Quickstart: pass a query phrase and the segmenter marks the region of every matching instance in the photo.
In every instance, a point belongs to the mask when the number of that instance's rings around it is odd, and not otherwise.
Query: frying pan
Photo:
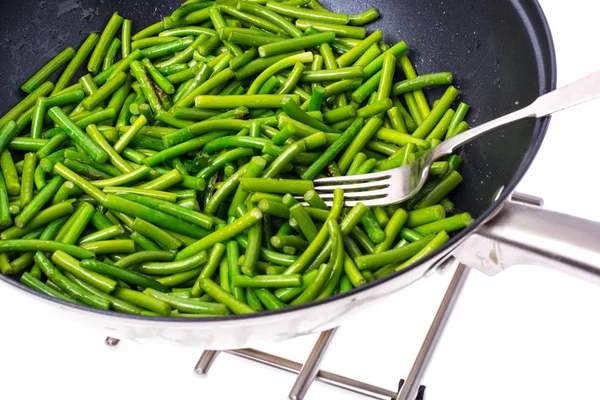
[[[475,223],[452,238],[444,248],[409,268],[350,292],[307,305],[248,316],[231,316],[207,319],[186,319],[142,317],[95,310],[47,298],[4,276],[0,280],[22,295],[38,298],[41,312],[46,308],[106,330],[112,336],[142,341],[163,339],[185,345],[213,349],[226,349],[246,347],[265,341],[283,340],[337,326],[343,319],[361,311],[387,295],[408,285],[454,259],[492,274],[512,264],[538,261],[589,277],[598,277],[600,246],[590,239],[600,232],[600,226],[591,222],[545,211],[539,207],[514,201],[513,190],[532,162],[543,140],[550,120],[520,122],[473,142],[460,151],[464,161],[461,171],[465,181],[452,197],[460,212],[467,211],[477,218]],[[473,125],[493,119],[528,104],[540,95],[556,87],[556,62],[551,35],[541,8],[535,0],[378,0],[368,3],[380,10],[382,17],[368,28],[382,30],[387,44],[405,40],[409,45],[413,62],[418,72],[452,71],[463,94],[462,100],[474,106],[468,121]],[[4,113],[23,96],[16,89],[46,61],[67,46],[78,46],[90,31],[100,32],[114,10],[133,20],[136,31],[170,14],[181,0],[146,1],[82,0],[49,1],[5,0],[0,3],[0,80],[3,95],[0,101],[0,113]],[[364,11],[365,3],[357,1],[323,0],[325,6],[337,12],[356,13]],[[442,89],[429,91],[430,98],[440,97]]]

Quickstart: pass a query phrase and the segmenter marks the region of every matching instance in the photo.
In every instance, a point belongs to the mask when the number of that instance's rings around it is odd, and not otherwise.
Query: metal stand
[[[336,374],[318,369],[320,364],[335,333],[336,329],[322,332],[305,363],[302,364],[277,356],[253,349],[230,350],[225,352],[239,357],[288,372],[298,374],[296,381],[289,395],[290,400],[302,400],[314,380],[372,398],[386,400],[392,399],[403,400],[424,400],[425,386],[420,385],[422,379],[466,280],[468,273],[468,268],[463,265],[459,265],[452,279],[412,368],[406,381],[401,380],[398,391],[389,390]],[[219,352],[207,350],[203,353],[195,369],[201,375],[206,375]]]

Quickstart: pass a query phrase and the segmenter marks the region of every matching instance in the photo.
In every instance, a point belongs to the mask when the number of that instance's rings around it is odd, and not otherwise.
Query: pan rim
[[[531,165],[539,150],[549,127],[550,116],[534,122],[532,140],[517,171],[498,197],[471,225],[454,236],[443,247],[414,264],[401,271],[396,272],[345,293],[335,295],[325,299],[301,305],[287,307],[279,310],[263,311],[259,313],[206,318],[200,317],[194,318],[161,317],[126,314],[110,310],[102,310],[68,302],[51,297],[29,288],[17,281],[0,274],[0,279],[17,289],[35,296],[40,300],[58,304],[70,309],[84,312],[88,315],[94,315],[111,318],[117,320],[131,320],[153,324],[173,324],[183,328],[200,323],[206,325],[223,322],[230,322],[243,321],[266,317],[282,316],[300,312],[309,308],[329,304],[338,303],[354,295],[368,291],[410,272],[433,260],[448,249],[455,247],[480,226],[494,216],[511,195]],[[537,40],[538,47],[542,47],[547,54],[539,54],[542,50],[536,48],[541,67],[540,78],[545,78],[541,82],[539,95],[555,89],[557,84],[557,68],[556,53],[552,34],[546,17],[538,0],[525,0],[529,2],[533,9],[522,18],[527,21],[537,17],[537,28],[527,27],[528,31],[534,29],[537,33],[531,36]],[[520,5],[524,0],[516,0],[512,4]]]

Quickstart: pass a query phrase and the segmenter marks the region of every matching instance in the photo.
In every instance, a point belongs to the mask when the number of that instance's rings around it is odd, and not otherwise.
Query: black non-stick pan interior
[[[385,42],[391,44],[404,39],[409,46],[411,58],[419,74],[451,70],[455,74],[457,87],[462,91],[461,99],[473,107],[467,120],[474,125],[493,119],[525,105],[554,87],[556,71],[552,41],[544,18],[535,0],[380,0],[369,2],[346,0],[322,0],[323,4],[335,11],[353,14],[374,6],[380,10],[382,17],[368,28],[383,30]],[[79,0],[50,1],[44,0],[3,0],[0,4],[0,83],[2,90],[0,101],[0,114],[4,113],[24,96],[17,88],[42,65],[67,46],[77,47],[91,31],[100,32],[114,10],[134,21],[134,32],[170,14],[182,0],[139,0],[135,1]],[[525,121],[502,129],[467,146],[461,151],[464,161],[461,171],[465,181],[452,197],[459,211],[467,211],[483,219],[490,211],[499,187],[512,189],[530,164],[543,138],[547,121]],[[427,91],[430,101],[440,96],[444,88]]]

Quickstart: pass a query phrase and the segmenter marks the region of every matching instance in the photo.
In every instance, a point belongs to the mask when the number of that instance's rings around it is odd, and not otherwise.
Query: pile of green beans
[[[403,269],[445,245],[450,233],[463,229],[474,221],[468,213],[456,213],[449,195],[462,181],[459,156],[454,155],[435,163],[423,191],[403,204],[369,208],[361,204],[345,208],[343,190],[335,189],[331,208],[314,189],[313,180],[320,177],[362,174],[399,167],[421,157],[444,140],[467,130],[467,103],[452,107],[459,95],[449,71],[418,76],[408,57],[406,43],[385,44],[381,30],[370,32],[363,26],[380,17],[376,8],[357,15],[330,12],[314,0],[217,2],[189,0],[165,19],[132,34],[132,22],[115,13],[99,36],[92,32],[77,50],[68,46],[21,86],[27,96],[0,119],[0,273],[18,278],[24,285],[54,298],[101,309],[151,316],[208,317],[273,310],[323,299],[344,292]],[[446,93],[431,104],[423,89],[443,85]],[[76,73],[87,62],[86,74],[77,80]],[[59,71],[56,84],[48,79]]]

